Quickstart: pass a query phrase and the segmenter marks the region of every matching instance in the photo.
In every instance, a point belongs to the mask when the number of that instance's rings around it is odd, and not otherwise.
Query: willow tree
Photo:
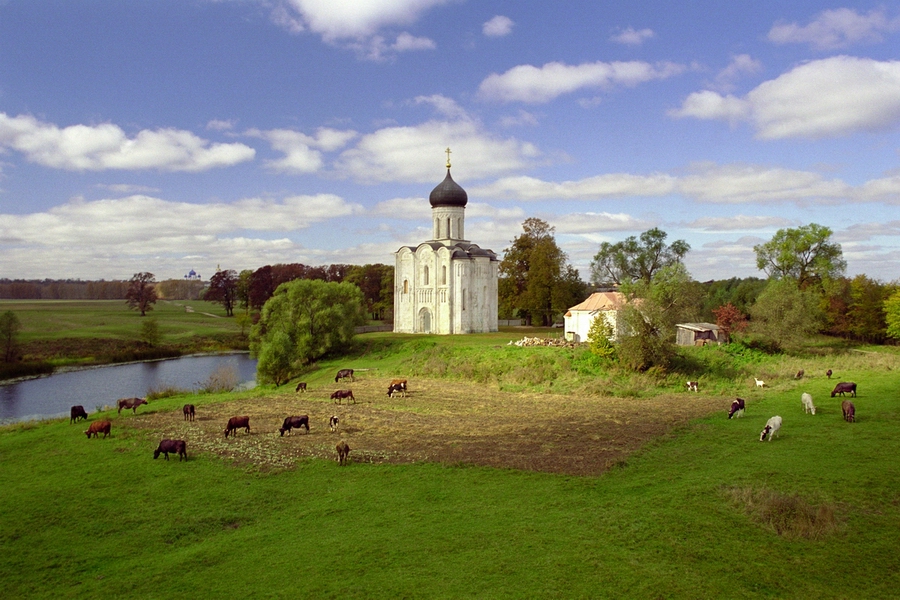
[[[351,344],[356,327],[365,323],[364,295],[356,285],[346,282],[339,283],[300,279],[280,285],[262,308],[260,319],[251,331],[251,353],[258,358],[257,377],[263,383],[283,384],[305,365],[330,353],[338,352]]]
[[[797,228],[779,229],[769,242],[754,246],[754,250],[757,256],[757,267],[773,279],[793,278],[801,289],[806,289],[810,284],[818,283],[841,276],[846,267],[840,244],[831,241],[832,230],[827,227],[813,223]]]
[[[612,284],[617,285],[640,281],[649,284],[656,273],[662,269],[680,263],[690,249],[690,245],[685,240],[676,240],[670,244],[666,243],[667,234],[659,228],[653,228],[642,233],[639,237],[631,236],[620,242],[615,243],[603,242],[600,247],[591,264],[592,281],[597,285]]]

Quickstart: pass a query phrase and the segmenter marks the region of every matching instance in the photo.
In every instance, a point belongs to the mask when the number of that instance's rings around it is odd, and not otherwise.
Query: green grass
[[[676,430],[599,478],[584,478],[473,467],[423,464],[397,466],[356,463],[341,469],[333,461],[303,460],[292,470],[266,474],[207,455],[192,455],[187,463],[151,459],[157,440],[127,426],[129,419],[114,417],[112,439],[86,441],[81,427],[62,422],[17,425],[0,429],[0,459],[5,480],[0,488],[0,573],[6,597],[208,597],[215,596],[360,598],[889,598],[900,588],[900,562],[895,545],[900,536],[900,402],[895,351],[819,357],[734,357],[738,377],[711,379],[711,385],[746,387],[747,416],[730,422],[720,413]],[[399,373],[437,342],[431,337],[373,335],[348,356],[305,375],[310,381],[331,379],[335,365],[345,364]],[[859,385],[856,424],[841,421],[839,402],[828,395],[834,383],[819,375],[795,382],[788,375],[800,364],[810,374],[826,364]],[[520,334],[447,338],[445,346],[477,363],[510,360],[498,347]],[[757,437],[768,416],[784,417],[781,436],[761,444]],[[745,368],[771,374],[772,389],[758,391],[741,374]],[[802,414],[800,392],[810,391],[819,410],[815,417]],[[185,397],[155,401],[153,410],[178,410]],[[228,402],[232,395],[190,396],[193,403]],[[645,394],[669,385],[667,376],[646,385]],[[723,359],[697,352],[698,364]],[[809,513],[823,516],[817,527],[809,525]],[[544,356],[540,348],[518,356]]]

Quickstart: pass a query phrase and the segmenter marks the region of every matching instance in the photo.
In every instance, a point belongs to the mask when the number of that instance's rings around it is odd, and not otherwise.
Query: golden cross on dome
[[[447,155],[447,163],[446,165],[448,169],[451,167],[450,157],[451,151],[449,147],[445,149],[445,151]]]

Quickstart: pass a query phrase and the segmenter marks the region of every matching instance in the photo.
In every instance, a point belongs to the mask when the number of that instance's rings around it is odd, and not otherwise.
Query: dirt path
[[[298,394],[268,396],[198,407],[195,423],[184,422],[181,413],[147,414],[131,422],[134,426],[153,430],[160,436],[187,440],[189,452],[210,452],[265,468],[290,468],[297,459],[312,457],[335,458],[334,445],[342,438],[350,445],[354,462],[397,463],[422,462],[460,463],[579,475],[601,474],[652,439],[689,420],[726,408],[730,399],[683,394],[644,399],[578,398],[548,394],[522,394],[503,392],[487,386],[443,380],[412,380],[406,398],[386,396],[388,379],[365,379]],[[280,437],[278,430],[285,416],[309,414],[311,429],[309,434],[296,432]],[[250,415],[251,432],[224,439],[223,431],[229,416]],[[338,388],[352,389],[358,403],[337,405],[328,398]],[[332,434],[326,425],[332,413],[340,418],[340,431]]]

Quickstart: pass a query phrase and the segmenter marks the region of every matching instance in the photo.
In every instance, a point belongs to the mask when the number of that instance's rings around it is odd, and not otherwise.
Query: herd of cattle
[[[782,417],[776,415],[769,419],[760,434],[760,441],[771,440],[779,432],[783,421]],[[847,394],[856,398],[857,384],[853,382],[841,382],[836,385],[831,393],[832,399],[839,394],[842,398]],[[841,405],[843,419],[849,423],[856,422],[854,402],[844,399]],[[732,402],[728,414],[728,419],[743,416],[745,408],[745,400],[741,398],[735,398]],[[816,409],[811,394],[804,392],[801,396],[801,405],[805,413],[815,415]],[[688,381],[686,384],[688,391],[699,391],[699,383],[695,381]],[[757,387],[765,387],[764,381],[754,378]],[[804,377],[804,371],[800,370],[793,378],[800,379]],[[825,373],[829,380],[833,373],[830,368]]]
[[[178,455],[180,460],[187,460],[186,442],[182,440],[163,439],[154,453],[154,460],[162,453],[167,461],[169,453]],[[295,429],[304,429],[308,434],[310,429],[308,415],[287,416],[279,430],[281,437]],[[246,434],[250,433],[250,416],[233,416],[228,420],[224,433],[226,439],[230,436],[234,437],[241,428]],[[93,437],[98,438],[102,432],[104,439],[110,435],[111,423],[107,418],[90,424],[85,433],[89,439]],[[148,404],[145,398],[124,398],[117,401],[118,415],[124,409],[132,409],[134,415],[139,406]],[[387,394],[391,397],[398,393],[405,397],[408,384],[407,379],[393,379],[388,386]],[[346,465],[349,459],[350,446],[342,440],[334,447],[337,453],[339,465]],[[70,424],[77,423],[78,419],[87,420],[89,416],[82,405],[77,405],[70,408]],[[330,398],[340,404],[344,399],[356,401],[351,389],[341,389],[331,394]],[[195,421],[196,407],[192,404],[185,404],[183,408],[183,417],[185,421]],[[354,369],[340,369],[335,378],[335,383],[344,379],[354,380]],[[328,424],[330,430],[333,434],[339,430],[340,418],[336,415],[331,415]],[[294,391],[303,393],[307,391],[307,382],[299,382]]]

